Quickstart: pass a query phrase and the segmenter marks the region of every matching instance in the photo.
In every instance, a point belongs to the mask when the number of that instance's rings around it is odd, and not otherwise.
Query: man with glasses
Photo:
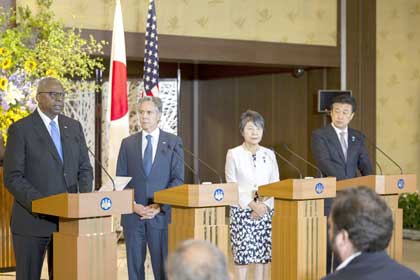
[[[53,252],[52,245],[52,233],[57,231],[58,219],[47,215],[39,215],[32,212],[32,201],[41,198],[60,193],[91,192],[92,188],[93,173],[81,124],[77,121],[60,114],[64,107],[65,92],[61,83],[56,79],[48,77],[39,82],[36,97],[39,106],[33,113],[11,125],[8,131],[8,140],[4,160],[4,183],[15,199],[12,212],[11,226],[16,263],[16,279],[40,279],[41,271],[45,253],[48,252],[48,262],[49,278],[53,280],[52,269]]]
[[[318,167],[321,171],[323,176],[328,176],[335,177],[339,180],[350,179],[358,176],[357,171],[363,176],[369,175],[373,173],[372,166],[364,142],[365,136],[360,132],[349,127],[348,126],[353,118],[356,111],[356,104],[355,100],[352,96],[344,95],[336,96],[332,101],[331,110],[331,124],[319,129],[315,130],[312,135],[312,152]],[[329,215],[332,202],[332,199],[325,199],[324,206],[325,215]],[[327,252],[327,274],[331,269],[331,251],[328,245]],[[337,263],[333,264],[336,268]]]

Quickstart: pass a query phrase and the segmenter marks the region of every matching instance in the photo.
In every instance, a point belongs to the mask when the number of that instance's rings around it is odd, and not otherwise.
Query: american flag
[[[151,96],[157,96],[159,93],[159,68],[158,45],[158,36],[156,18],[156,13],[154,0],[150,0],[149,5],[145,36],[144,65],[143,72],[144,74],[143,78],[144,88],[146,95]]]

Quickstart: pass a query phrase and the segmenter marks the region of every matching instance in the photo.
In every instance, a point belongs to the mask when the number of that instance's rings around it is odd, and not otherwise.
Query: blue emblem
[[[397,187],[400,189],[403,189],[405,185],[405,183],[404,179],[399,179],[397,183]]]
[[[104,197],[100,202],[100,206],[102,210],[106,211],[110,209],[111,209],[112,205],[112,202],[110,198],[108,197]]]
[[[322,183],[317,183],[315,186],[315,191],[317,194],[321,194],[323,192],[324,188],[324,187]]]
[[[216,201],[220,201],[223,200],[224,196],[224,191],[221,189],[219,188],[215,190],[214,193],[214,198]]]

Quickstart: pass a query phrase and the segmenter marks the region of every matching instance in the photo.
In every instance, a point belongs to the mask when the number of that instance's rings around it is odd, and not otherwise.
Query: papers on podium
[[[129,177],[118,176],[114,177],[113,178],[115,185],[115,191],[121,191],[125,188],[132,178],[133,177]],[[113,191],[113,184],[112,184],[111,180],[109,180],[97,191]]]

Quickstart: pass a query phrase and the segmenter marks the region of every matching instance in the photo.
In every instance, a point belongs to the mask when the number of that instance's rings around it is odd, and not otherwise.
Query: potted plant
[[[403,237],[409,239],[416,240],[420,240],[420,196],[418,192],[413,193],[408,193],[402,194],[399,198],[399,208],[403,208]]]

